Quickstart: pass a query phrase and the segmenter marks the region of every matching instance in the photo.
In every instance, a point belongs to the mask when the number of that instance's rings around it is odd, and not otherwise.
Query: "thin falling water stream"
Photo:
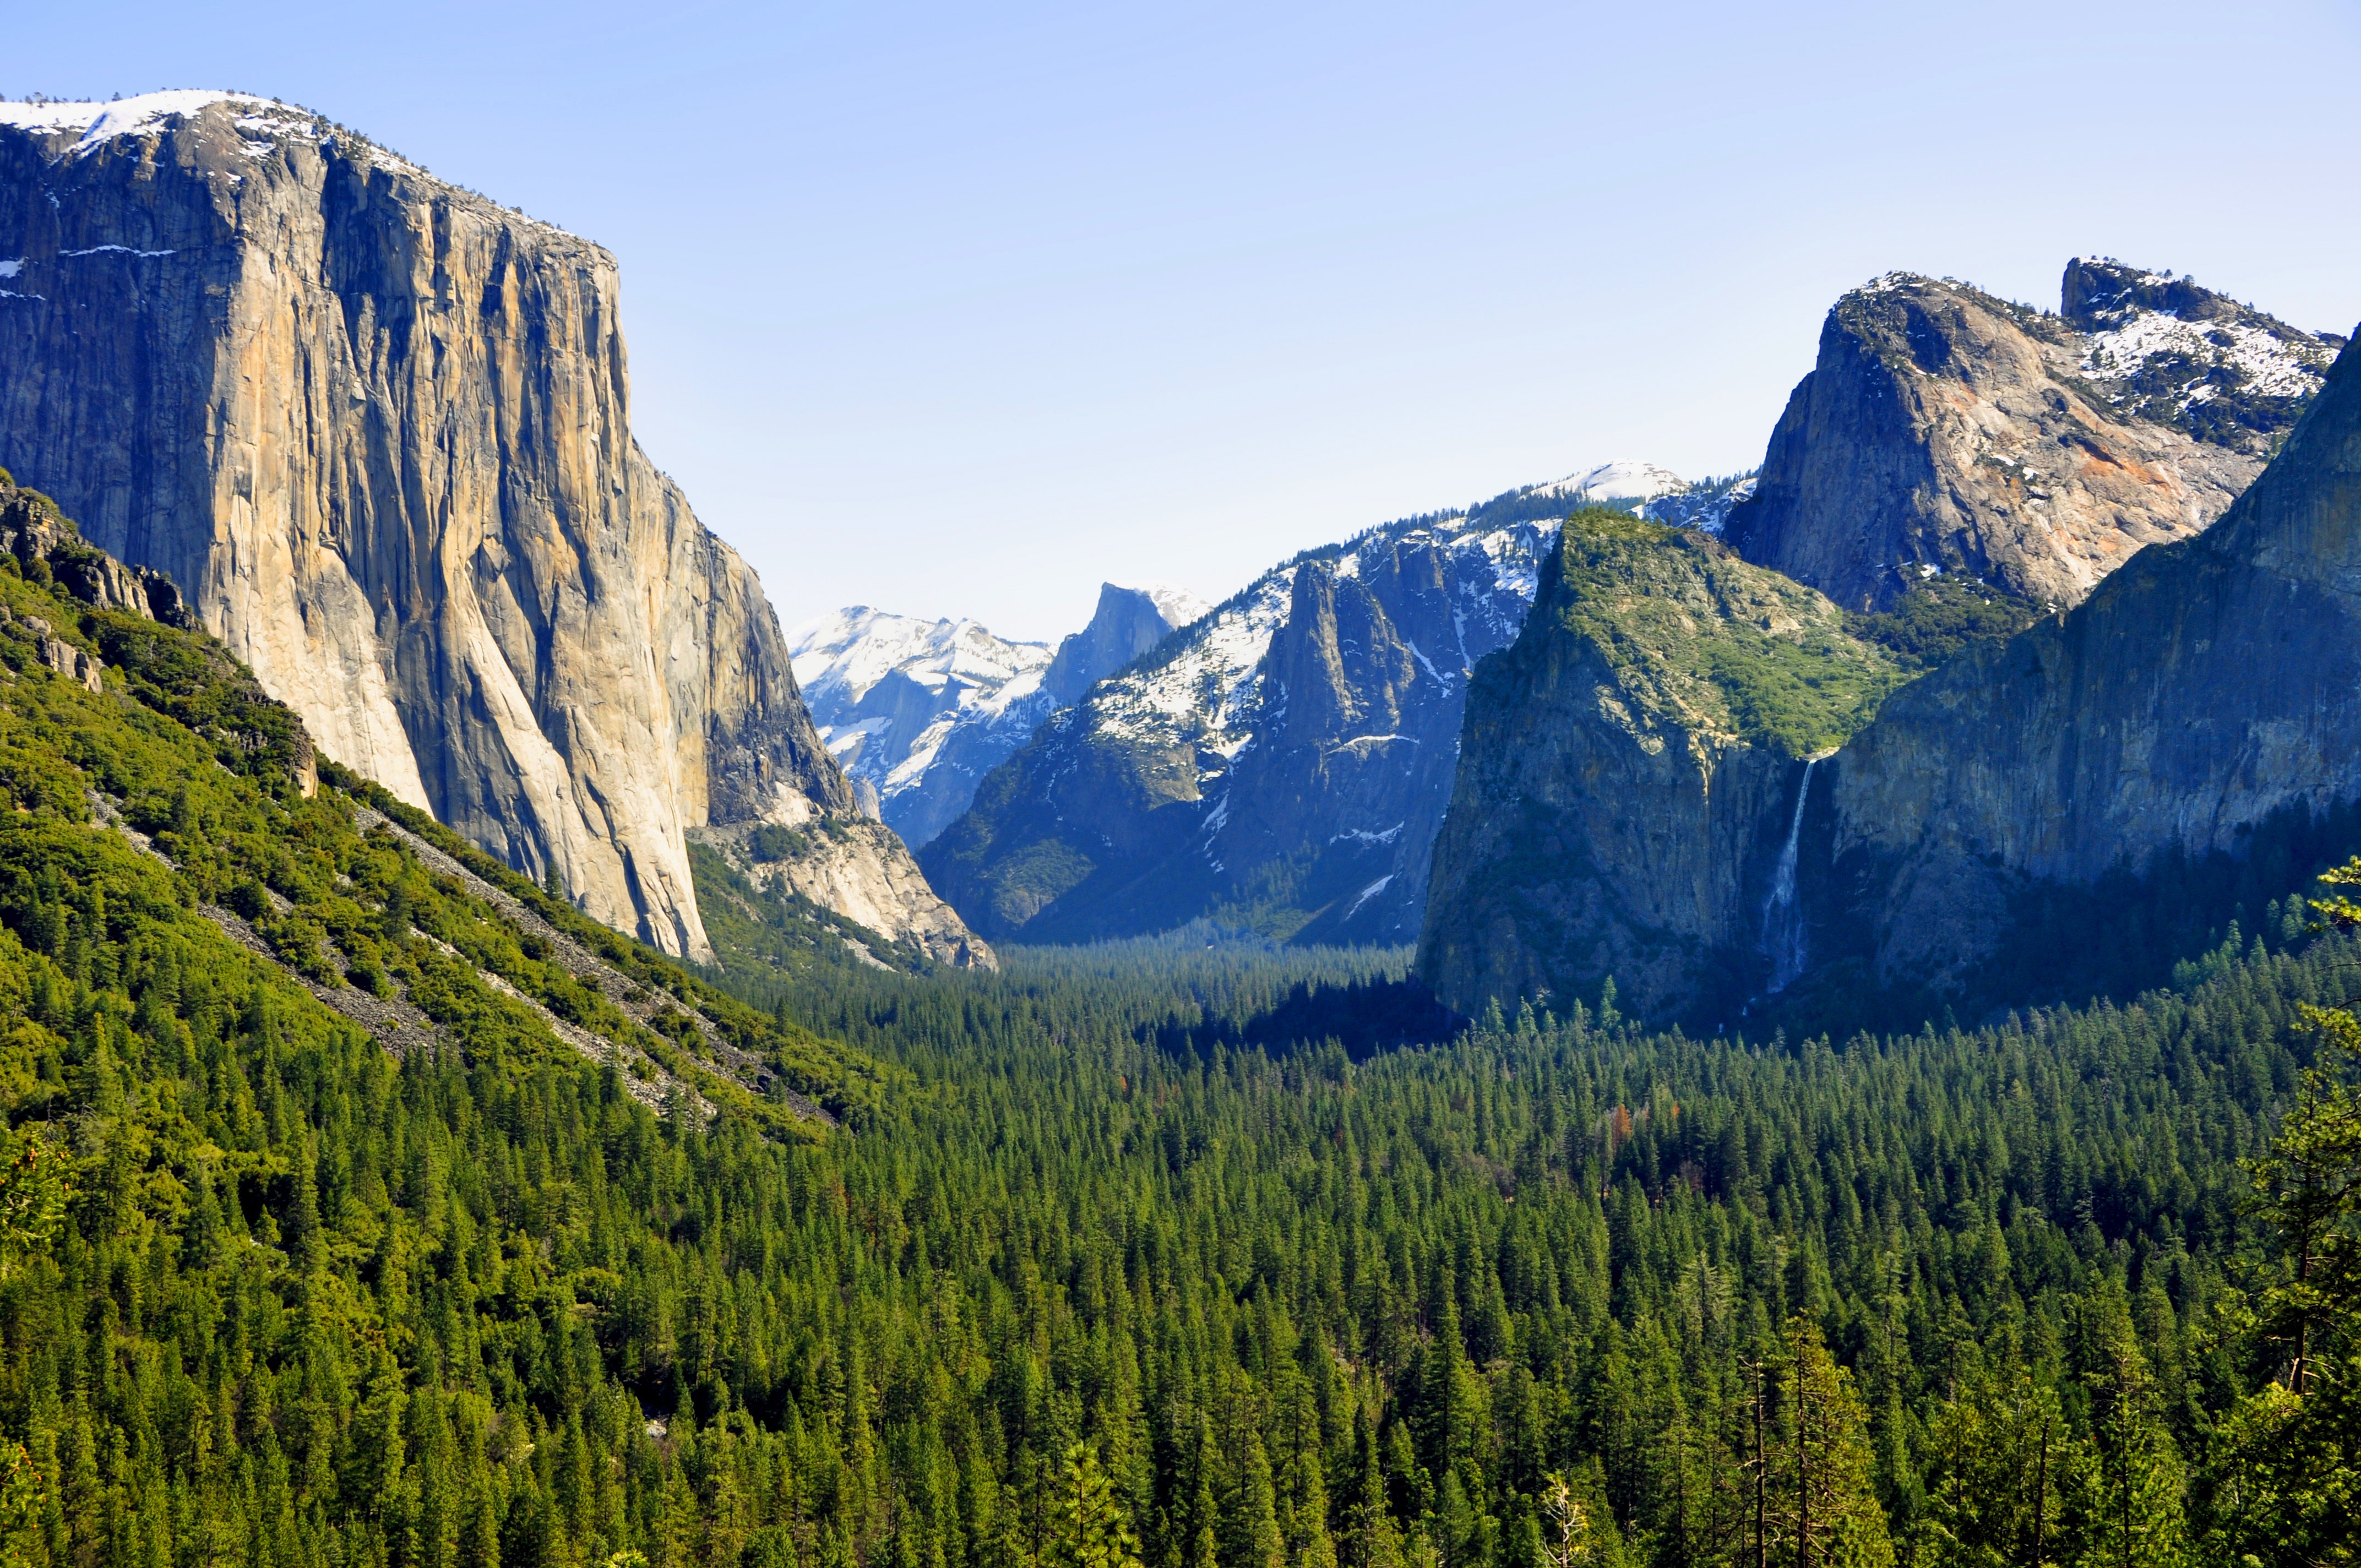
[[[1801,974],[1806,960],[1806,929],[1796,895],[1795,880],[1801,824],[1817,759],[1806,760],[1788,831],[1774,868],[1772,888],[1763,911],[1761,949],[1773,964],[1768,993],[1774,994],[1783,991]]]

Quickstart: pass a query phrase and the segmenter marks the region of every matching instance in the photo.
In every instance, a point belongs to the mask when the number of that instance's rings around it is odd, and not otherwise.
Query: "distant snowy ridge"
[[[1754,492],[1754,471],[1692,480],[1653,463],[1619,459],[1577,471],[1561,479],[1509,491],[1472,510],[1469,515],[1560,516],[1576,506],[1602,505],[1621,508],[1653,521],[1719,534],[1730,509]]]
[[[972,620],[926,620],[857,606],[817,618],[788,634],[793,668],[825,743],[851,779],[875,791],[879,817],[913,844],[923,844],[964,810],[982,777],[1021,745],[1045,719],[1103,676],[1212,609],[1187,590],[1166,584],[1115,585],[1103,585],[1100,605],[1090,625],[1057,648],[999,638]]]
[[[875,790],[881,817],[917,843],[940,826],[927,808],[931,776],[954,732],[963,728],[1009,729],[1008,750],[1020,743],[1053,706],[1039,687],[1053,653],[1045,644],[1003,640],[971,620],[924,620],[859,606],[818,617],[788,633],[792,666],[823,741],[850,777]]]
[[[1274,568],[1170,642],[1148,669],[1117,675],[1093,691],[1087,704],[1093,727],[1124,740],[1170,743],[1191,739],[1204,751],[1233,758],[1248,743],[1261,695],[1258,674],[1274,632],[1288,614],[1295,574],[1302,561],[1332,557],[1338,576],[1355,576],[1366,549],[1425,543],[1486,564],[1454,574],[1468,601],[1455,612],[1457,635],[1450,647],[1413,650],[1422,665],[1447,685],[1465,678],[1476,660],[1469,648],[1497,646],[1512,638],[1537,589],[1540,566],[1565,512],[1586,504],[1620,505],[1660,521],[1717,532],[1730,507],[1752,492],[1753,477],[1693,482],[1654,463],[1617,459],[1586,468],[1555,481],[1520,488],[1470,509],[1386,524]],[[1501,593],[1517,603],[1516,623],[1499,627]]]
[[[1533,488],[1533,493],[1563,497],[1575,502],[1651,501],[1664,496],[1684,493],[1690,488],[1690,482],[1672,471],[1652,463],[1618,459],[1594,466],[1549,484]]]
[[[1046,666],[1052,653],[1047,644],[1002,640],[973,620],[942,619],[930,621],[858,606],[819,616],[787,633],[793,667],[808,700],[848,700],[856,703],[889,674],[898,674],[935,694],[955,689],[961,702],[987,701],[1022,675]]]

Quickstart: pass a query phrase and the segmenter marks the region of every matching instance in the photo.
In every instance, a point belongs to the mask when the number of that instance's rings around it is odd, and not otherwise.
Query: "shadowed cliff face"
[[[1446,1004],[1472,1014],[1491,997],[1595,1001],[1610,976],[1629,1009],[1656,1020],[1733,1013],[1747,998],[1791,978],[1796,939],[1792,860],[1782,861],[1813,758],[1863,721],[1903,674],[1884,650],[1850,636],[1839,609],[1820,594],[1742,561],[1711,537],[1598,511],[1570,519],[1518,641],[1477,670],[1449,812],[1436,840],[1418,973]]]
[[[1277,569],[1050,719],[1022,750],[983,781],[970,811],[926,849],[921,863],[970,924],[994,938],[1072,941],[1166,929],[1206,915],[1302,941],[1405,941],[1416,935],[1433,832],[1447,796],[1469,669],[1512,637],[1527,609],[1523,585],[1547,534],[1528,519],[1496,527],[1469,518],[1393,525]]]
[[[1964,658],[1900,694],[1831,762],[1827,919],[1871,959],[1880,985],[1957,992],[2003,947],[2026,900],[2047,887],[2089,887],[2112,872],[2140,872],[2161,856],[2244,855],[2254,835],[2277,817],[2320,817],[2361,798],[2361,367],[2348,350],[2271,466],[2213,528],[2193,540],[2145,552],[2071,612]]]
[[[2106,263],[2078,260],[2068,269],[2065,317],[2046,315],[1956,283],[1895,273],[1843,297],[1826,319],[1816,368],[1797,386],[1773,433],[1754,496],[1730,512],[1727,535],[1747,558],[1820,589],[1849,609],[1888,608],[1912,584],[1933,573],[1966,574],[2046,605],[2072,606],[2144,545],[2186,537],[2212,523],[2254,477],[2330,361],[2333,345],[2190,284]]]
[[[631,438],[614,260],[599,247],[463,192],[303,112],[254,99],[176,94],[91,107],[78,123],[0,127],[0,252],[14,258],[0,302],[0,459],[60,499],[101,545],[185,585],[200,619],[302,717],[323,748],[536,877],[553,872],[589,913],[676,953],[706,956],[683,836],[694,825],[852,810],[851,795],[804,713],[776,621],[751,570],[703,526]]]

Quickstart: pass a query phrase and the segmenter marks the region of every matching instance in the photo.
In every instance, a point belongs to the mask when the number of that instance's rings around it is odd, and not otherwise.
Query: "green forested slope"
[[[2279,918],[2183,972],[2181,992],[1986,1030],[1797,1045],[1640,1035],[1614,1016],[1499,1020],[1426,1049],[1324,1041],[1394,993],[1402,954],[1259,953],[1186,938],[1012,959],[1003,975],[912,977],[815,965],[733,1000],[596,930],[414,818],[408,827],[488,881],[459,877],[332,784],[305,797],[297,732],[210,643],[125,612],[89,613],[0,562],[0,1089],[12,1142],[0,1190],[0,1433],[23,1444],[0,1498],[6,1549],[34,1564],[335,1563],[993,1564],[1107,1561],[1126,1525],[1156,1568],[1317,1564],[2350,1562],[2356,1365],[2345,1297],[2351,1215],[2329,1204],[2295,1296],[2246,1173],[2322,1045],[2302,1003],[2341,1001],[2361,944]],[[320,997],[363,990],[416,1007],[434,1036],[396,1057]],[[591,946],[667,1002],[653,1011],[584,985],[544,930]],[[39,658],[30,614],[105,664],[97,692]],[[567,1014],[615,1048],[589,1060],[555,1031]],[[250,910],[266,958],[204,906]],[[2312,1376],[2300,1397],[2288,1383],[2300,1317]],[[791,1089],[821,1101],[842,1126],[796,1114]],[[2316,1171],[2350,1171],[2332,1136]]]

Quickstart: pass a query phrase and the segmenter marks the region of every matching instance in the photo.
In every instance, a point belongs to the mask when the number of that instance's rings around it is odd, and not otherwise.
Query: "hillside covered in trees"
[[[45,554],[0,562],[0,1088],[9,1122],[0,1214],[0,1542],[17,1563],[80,1568],[203,1563],[1005,1568],[1131,1560],[1156,1567],[2345,1563],[2356,1552],[2355,1025],[2341,1013],[2361,942],[2284,905],[2142,998],[1889,1037],[1706,1041],[1642,1032],[1603,1007],[1435,1027],[1400,984],[1406,953],[1250,948],[1205,934],[1010,959],[1005,973],[899,975],[846,963],[695,977],[623,942],[346,774],[311,783],[300,729],[202,635],[75,596]]]

